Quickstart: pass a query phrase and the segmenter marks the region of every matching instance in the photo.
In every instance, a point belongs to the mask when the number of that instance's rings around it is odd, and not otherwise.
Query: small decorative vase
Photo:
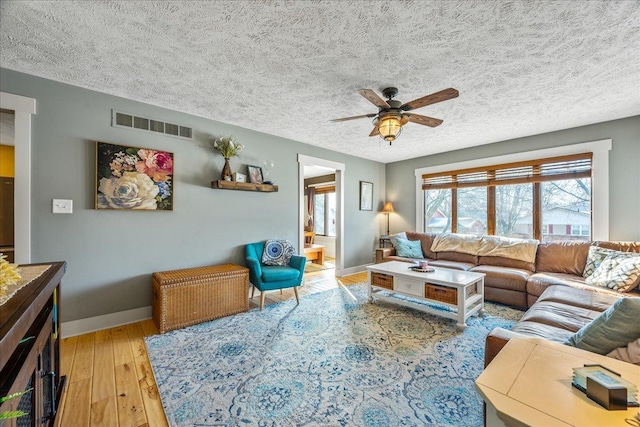
[[[232,174],[229,161],[229,158],[225,158],[225,162],[224,166],[222,170],[222,174],[221,179],[227,181],[231,181],[232,179]]]

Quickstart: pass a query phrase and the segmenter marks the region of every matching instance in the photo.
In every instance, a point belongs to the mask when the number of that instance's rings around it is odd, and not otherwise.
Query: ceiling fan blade
[[[415,123],[427,126],[434,127],[439,126],[443,121],[443,120],[421,115],[410,113],[412,114],[405,114],[408,118],[409,121]]]
[[[370,137],[374,136],[379,135],[379,127],[377,126],[375,126],[371,133],[369,135]]]
[[[373,113],[369,114],[363,115],[348,117],[330,120],[332,122],[339,122],[357,119],[364,118],[371,118],[377,116],[377,114]]]
[[[448,88],[438,92],[425,96],[403,104],[400,108],[405,111],[407,111],[422,107],[454,98],[458,97],[459,93],[456,89],[452,88]]]
[[[364,97],[379,108],[391,108],[389,104],[377,95],[373,90],[369,89],[359,89],[358,92]]]

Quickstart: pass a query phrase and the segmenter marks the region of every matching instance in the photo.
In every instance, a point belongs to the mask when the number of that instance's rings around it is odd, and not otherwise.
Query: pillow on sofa
[[[636,340],[629,343],[625,347],[620,347],[614,350],[606,355],[615,359],[621,360],[626,362],[640,365],[640,338],[636,339]]]
[[[295,248],[292,243],[287,240],[267,240],[265,243],[264,250],[262,256],[262,263],[266,265],[275,265],[284,266],[289,265],[291,258],[295,253]]]
[[[637,321],[640,316],[640,298],[621,298],[590,322],[567,339],[566,344],[585,350],[604,355],[635,340],[640,338],[640,322]]]
[[[633,289],[638,283],[640,276],[640,254],[612,251],[600,264],[591,275],[586,278],[585,282],[591,285],[610,288],[620,292],[627,292]]]
[[[419,240],[413,241],[407,239],[397,238],[397,255],[402,257],[423,259],[423,256],[421,247],[421,243]]]
[[[407,237],[406,232],[399,232],[401,233],[394,234],[389,236],[389,239],[392,245],[396,250],[397,251],[398,250],[397,239],[399,238],[407,240]]]
[[[587,257],[586,264],[583,273],[583,278],[586,278],[592,275],[606,257],[610,254],[617,251],[610,249],[600,247],[596,246],[590,246],[589,251]]]

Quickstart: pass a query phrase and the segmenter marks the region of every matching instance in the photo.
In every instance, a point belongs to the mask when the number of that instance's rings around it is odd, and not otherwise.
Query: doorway
[[[15,174],[14,181],[14,249],[15,262],[19,264],[28,264],[31,260],[31,165],[31,125],[32,115],[36,113],[36,99],[30,98],[0,91],[0,109],[14,111],[14,170]]]
[[[344,197],[344,164],[323,159],[298,154],[299,168],[299,242],[300,254],[305,252],[309,262],[323,267],[310,266],[313,268],[330,269],[335,267],[335,275],[340,276],[344,267],[343,251],[344,221],[343,205]]]
[[[6,260],[11,263],[15,263],[14,218],[14,202],[15,154],[14,144],[15,136],[15,111],[6,109],[0,109],[0,253],[6,256]]]

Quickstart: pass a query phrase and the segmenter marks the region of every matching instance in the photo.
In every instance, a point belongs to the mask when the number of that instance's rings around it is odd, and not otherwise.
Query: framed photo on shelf
[[[241,173],[236,172],[234,173],[233,174],[233,181],[238,182],[245,183],[246,181],[247,176]]]
[[[359,209],[366,211],[373,211],[373,183],[364,181],[360,181],[360,200]]]
[[[247,166],[248,170],[249,182],[251,183],[258,184],[262,184],[263,182],[263,174],[262,169],[261,167],[252,165]]]

